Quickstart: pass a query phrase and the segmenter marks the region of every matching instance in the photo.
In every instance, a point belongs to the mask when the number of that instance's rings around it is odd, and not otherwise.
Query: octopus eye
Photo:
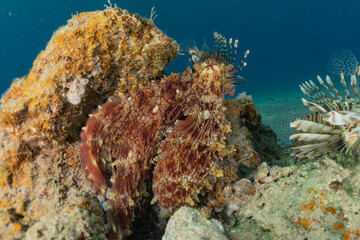
[[[212,60],[225,65],[231,65],[231,68],[227,71],[226,75],[227,81],[234,85],[243,84],[247,82],[245,81],[238,82],[237,79],[243,79],[242,76],[235,74],[244,68],[247,64],[245,61],[249,53],[249,49],[245,52],[241,61],[236,64],[236,60],[238,45],[238,40],[233,41],[232,37],[228,40],[220,34],[214,31],[214,36],[215,42],[213,51],[199,50],[196,46],[188,51],[191,57],[190,61],[191,63],[200,65],[200,64],[209,60]]]

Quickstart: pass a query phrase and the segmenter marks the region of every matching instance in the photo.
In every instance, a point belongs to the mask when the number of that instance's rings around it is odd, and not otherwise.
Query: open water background
[[[150,17],[151,8],[155,5],[156,15],[155,24],[168,35],[179,42],[185,55],[179,57],[167,67],[167,73],[184,71],[189,64],[185,46],[185,42],[191,42],[193,38],[199,47],[203,46],[204,38],[210,47],[213,43],[213,32],[217,31],[225,36],[239,39],[239,57],[247,48],[251,51],[247,61],[248,65],[241,74],[250,82],[237,88],[238,93],[244,91],[256,98],[286,94],[299,93],[298,86],[301,82],[310,79],[316,79],[316,75],[326,76],[327,72],[327,63],[329,55],[335,50],[341,48],[351,49],[356,56],[360,59],[360,0],[332,0],[246,0],[225,0],[221,1],[207,0],[181,0],[176,1],[166,0],[157,1],[151,0],[135,0],[121,1],[112,0],[112,4],[116,4],[121,8],[137,13],[143,17]],[[38,53],[45,48],[55,30],[66,23],[71,16],[79,12],[103,9],[107,1],[97,0],[0,0],[0,93],[4,92],[10,85],[13,79],[28,74]]]

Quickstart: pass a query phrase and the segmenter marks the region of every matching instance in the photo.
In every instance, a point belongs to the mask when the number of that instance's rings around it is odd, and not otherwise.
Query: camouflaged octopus
[[[207,189],[212,189],[217,176],[222,172],[215,167],[222,161],[223,157],[232,151],[231,146],[226,146],[226,133],[231,131],[229,122],[225,118],[223,103],[225,94],[233,94],[235,85],[245,83],[235,81],[241,77],[236,75],[246,64],[245,59],[249,52],[247,50],[241,62],[234,66],[238,44],[238,40],[226,40],[222,35],[214,33],[216,50],[214,52],[202,51],[195,47],[189,50],[193,67],[180,74],[174,73],[147,87],[139,90],[135,93],[111,98],[91,114],[81,134],[80,155],[86,178],[90,183],[93,190],[97,192],[106,212],[108,234],[110,239],[122,239],[131,234],[130,227],[134,217],[134,210],[141,207],[143,197],[150,195],[146,189],[146,183],[152,180],[152,189],[154,196],[152,203],[157,202],[165,212],[170,212],[186,204],[193,205],[198,199],[198,193]]]

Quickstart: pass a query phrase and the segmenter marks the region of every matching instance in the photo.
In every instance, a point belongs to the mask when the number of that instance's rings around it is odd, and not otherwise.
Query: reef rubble
[[[162,240],[169,240],[184,239],[201,240],[205,239],[214,240],[226,240],[228,239],[225,234],[222,225],[218,221],[214,219],[208,220],[203,216],[195,209],[188,207],[184,206],[174,213],[174,214],[169,221],[164,235]]]
[[[260,165],[251,180],[244,178],[226,186],[223,190],[224,202],[224,209],[220,222],[212,220],[217,226],[207,232],[224,230],[223,234],[230,240],[253,239],[265,240],[286,239],[327,239],[334,240],[339,239],[348,240],[360,238],[359,198],[360,190],[359,181],[360,177],[359,165],[351,169],[344,168],[333,160],[328,158],[323,158],[316,162],[310,161],[297,166],[281,167],[276,166],[270,167],[265,163]],[[168,220],[173,223],[177,220],[175,228],[182,233],[182,239],[188,239],[187,234],[193,231],[197,224],[189,224],[189,216],[184,217],[184,212],[196,214],[195,210],[180,209]],[[173,239],[170,237],[177,236],[168,226],[163,239]],[[204,223],[201,227],[206,228],[209,223]],[[203,233],[199,230],[200,238]]]
[[[297,166],[281,167],[269,167],[265,164],[260,165],[252,183],[245,178],[235,183],[232,188],[226,191],[235,193],[227,196],[225,200],[229,215],[235,216],[237,223],[228,229],[229,239],[242,239],[243,234],[251,235],[251,239],[356,239],[360,238],[359,197],[360,190],[358,182],[359,178],[359,165],[350,169],[345,168],[328,158],[323,158],[315,162],[311,161]]]

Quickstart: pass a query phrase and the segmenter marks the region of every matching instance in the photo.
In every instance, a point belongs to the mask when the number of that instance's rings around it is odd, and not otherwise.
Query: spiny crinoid
[[[91,114],[81,135],[80,154],[82,165],[86,178],[90,183],[92,188],[98,193],[107,214],[107,224],[110,238],[115,239],[124,238],[131,233],[129,229],[134,216],[134,209],[141,206],[141,199],[148,194],[146,190],[146,181],[151,175],[152,163],[155,162],[156,166],[153,175],[153,184],[154,200],[165,210],[173,210],[188,203],[193,204],[199,192],[211,188],[215,178],[221,174],[215,167],[215,163],[221,161],[223,156],[230,151],[225,142],[225,133],[230,131],[229,122],[225,119],[223,103],[224,95],[233,91],[236,77],[235,73],[240,70],[246,65],[244,61],[249,52],[245,53],[243,60],[235,68],[234,65],[238,42],[236,39],[233,50],[232,40],[229,41],[230,50],[227,50],[227,40],[219,34],[215,33],[216,50],[212,52],[206,52],[200,51],[196,48],[190,51],[194,64],[194,70],[188,68],[185,72],[164,77],[161,81],[139,90],[133,94],[125,95],[110,99]]]
[[[290,136],[290,139],[295,139],[300,145],[293,148],[293,155],[302,158],[316,157],[326,154],[333,156],[340,154],[351,158],[354,157],[355,144],[359,138],[360,130],[360,106],[359,102],[357,80],[355,76],[351,76],[351,85],[354,93],[352,98],[349,91],[343,74],[341,74],[341,83],[343,86],[345,94],[345,98],[342,97],[332,82],[329,76],[326,77],[326,83],[318,76],[317,78],[319,82],[327,91],[328,95],[324,92],[312,81],[306,82],[300,86],[303,93],[311,98],[315,102],[310,102],[302,98],[304,105],[308,107],[313,113],[307,117],[307,120],[297,120],[289,125],[302,132]]]

